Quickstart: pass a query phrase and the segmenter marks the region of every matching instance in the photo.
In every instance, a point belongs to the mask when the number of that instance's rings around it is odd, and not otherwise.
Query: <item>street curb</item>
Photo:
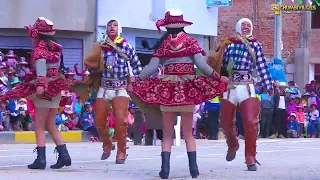
[[[36,142],[35,133],[34,131],[26,131],[22,132],[0,132],[0,144],[17,144],[21,143],[26,144],[32,144]],[[61,132],[62,137],[64,141],[64,142],[68,143],[69,142],[88,142],[89,140],[89,136],[88,132],[84,131],[70,131],[66,132]],[[47,143],[48,142],[50,143],[53,142],[52,138],[48,132],[46,132]]]

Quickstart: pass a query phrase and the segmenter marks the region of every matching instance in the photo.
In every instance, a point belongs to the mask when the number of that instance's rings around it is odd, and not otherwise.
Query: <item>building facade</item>
[[[320,54],[318,48],[320,44],[320,17],[318,11],[308,18],[305,18],[303,14],[283,14],[282,24],[283,28],[282,36],[283,46],[283,59],[286,65],[285,71],[286,71],[288,80],[293,80],[297,82],[300,87],[314,79],[318,79],[320,84],[320,58]],[[258,38],[264,48],[264,52],[268,60],[272,60],[274,53],[274,14],[271,10],[271,4],[275,4],[275,0],[265,0],[261,1],[251,0],[233,0],[233,7],[223,7],[219,8],[219,15],[217,44],[221,44],[223,40],[229,37],[235,30],[236,22],[241,18],[246,17],[252,20],[254,26],[253,35]],[[283,0],[283,4],[289,5],[294,3],[290,0]],[[303,41],[307,39],[308,43],[304,48]],[[303,28],[307,29],[304,34]]]
[[[96,0],[43,0],[39,1],[31,0],[1,0],[1,6],[7,8],[2,8],[0,12],[1,21],[0,26],[0,49],[5,52],[5,51],[10,49],[18,51],[21,50],[31,50],[33,46],[27,32],[24,28],[25,25],[32,25],[38,17],[44,17],[49,19],[54,23],[54,27],[57,31],[55,37],[59,43],[63,45],[63,52],[65,64],[67,68],[72,68],[75,63],[78,63],[80,68],[83,69],[83,56],[91,50],[92,45],[95,40],[96,8]]]
[[[106,31],[106,25],[109,20],[114,19],[118,20],[122,27],[122,35],[136,50],[138,54],[151,54],[152,52],[142,47],[141,42],[143,40],[147,40],[152,46],[162,35],[157,30],[155,25],[156,19],[163,19],[166,11],[170,9],[179,8],[184,14],[184,19],[195,23],[191,26],[185,28],[186,32],[190,34],[198,40],[200,45],[206,50],[208,47],[205,42],[208,36],[217,36],[217,32],[218,8],[206,8],[206,0],[147,0],[132,1],[104,0],[98,0],[98,5],[97,32],[96,40],[101,40],[101,39]]]

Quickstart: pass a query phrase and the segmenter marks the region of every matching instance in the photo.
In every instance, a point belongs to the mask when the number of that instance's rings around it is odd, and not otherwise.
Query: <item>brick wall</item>
[[[219,45],[223,40],[229,38],[231,34],[235,32],[235,26],[238,20],[242,18],[246,17],[252,20],[254,27],[253,31],[253,35],[258,38],[264,49],[265,55],[269,58],[273,57],[273,52],[274,44],[273,46],[274,26],[274,15],[271,10],[271,4],[275,2],[274,0],[258,0],[258,4],[256,0],[234,0],[233,7],[227,7],[219,8],[218,36],[217,39]],[[284,48],[283,51],[289,51],[293,52],[295,48],[299,47],[299,32],[301,28],[301,14],[283,14],[283,35],[282,39],[284,44]],[[292,4],[292,0],[283,0],[283,4]],[[294,54],[292,52],[291,58]]]

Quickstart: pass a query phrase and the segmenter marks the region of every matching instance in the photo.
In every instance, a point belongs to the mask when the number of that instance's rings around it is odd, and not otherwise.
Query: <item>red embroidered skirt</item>
[[[227,88],[227,84],[216,81],[209,77],[190,75],[176,76],[178,75],[165,75],[157,77],[151,77],[145,80],[138,79],[132,83],[133,89],[132,93],[140,99],[144,103],[152,105],[171,106],[179,106],[196,105],[205,102],[223,94]]]
[[[6,93],[5,95],[0,97],[0,100],[4,100],[22,98],[26,98],[31,96],[36,93],[36,87],[35,82],[26,82],[15,88]],[[51,98],[55,97],[60,94],[62,90],[65,90],[75,84],[75,81],[71,80],[68,80],[62,77],[58,77],[60,78],[50,81],[49,81],[47,89],[45,93],[51,97]]]

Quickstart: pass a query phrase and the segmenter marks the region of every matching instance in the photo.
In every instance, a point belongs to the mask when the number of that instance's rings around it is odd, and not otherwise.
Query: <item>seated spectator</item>
[[[98,131],[95,125],[94,124],[94,116],[92,106],[91,107],[90,103],[86,102],[84,106],[84,111],[81,117],[81,124],[83,128],[84,131],[89,131],[90,135],[89,140],[93,142],[99,142],[99,136]]]
[[[64,120],[63,122],[62,117],[60,113],[59,113],[57,114],[56,115],[56,126],[59,131],[65,132],[69,130],[64,124]]]
[[[10,117],[7,113],[7,112],[6,108],[8,104],[8,101],[1,101],[0,104],[0,113],[2,125],[4,128],[4,130],[8,131],[12,130],[10,124]]]
[[[63,111],[61,115],[62,117],[63,122],[64,120],[64,125],[70,130],[79,130],[75,128],[77,127],[76,126],[78,122],[75,115],[74,111],[72,109],[71,105],[65,105],[65,108],[64,106]]]
[[[17,105],[16,106],[16,110],[18,113],[17,118],[20,123],[21,121],[22,129],[22,130],[26,131],[30,131],[32,130],[32,126],[33,124],[31,116],[29,114],[27,104],[27,100],[23,98],[19,100]]]
[[[296,115],[295,113],[291,113],[290,116],[289,120],[286,125],[287,127],[287,138],[297,138],[298,136],[299,129],[299,125],[296,119]]]
[[[19,121],[18,114],[19,116],[19,112],[16,110],[16,106],[17,102],[13,100],[8,100],[8,103],[6,108],[7,112],[8,116],[9,114],[10,120],[10,124],[13,130],[16,131],[21,131],[22,129],[21,125],[21,121]]]
[[[12,78],[14,79],[10,80],[10,84],[12,89],[17,88],[20,84],[21,82],[18,77],[14,77]]]

